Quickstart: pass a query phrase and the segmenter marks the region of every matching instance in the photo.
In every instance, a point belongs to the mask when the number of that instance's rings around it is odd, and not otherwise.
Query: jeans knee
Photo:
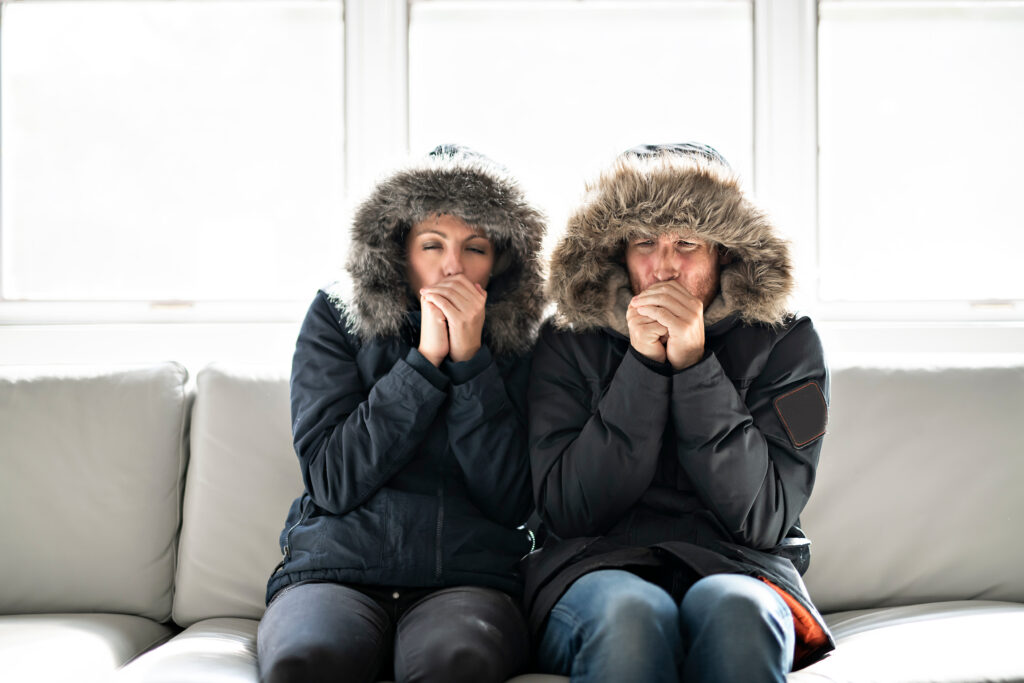
[[[698,639],[721,655],[727,652],[743,653],[749,647],[754,647],[773,660],[776,652],[783,657],[791,657],[795,637],[791,611],[780,596],[764,582],[744,575],[715,575],[698,581],[687,593],[682,602],[681,615],[685,640],[692,643]],[[736,633],[745,633],[744,639],[736,639]]]
[[[640,657],[644,651],[653,647],[660,649],[666,643],[670,650],[678,638],[678,608],[669,594],[650,583],[637,590],[613,591],[602,597],[604,604],[598,614],[598,621],[590,626],[591,634],[596,640],[607,641],[609,647],[614,647],[623,652],[631,652]]]
[[[608,624],[624,630],[643,629],[653,625],[661,625],[676,620],[676,605],[670,596],[656,587],[652,586],[653,590],[640,592],[634,591],[611,594],[607,596],[601,618]]]
[[[794,633],[792,617],[788,607],[772,588],[760,580],[741,575],[715,575],[700,580],[689,589],[682,602],[681,616],[687,651],[684,676],[710,681],[783,681],[792,664]]]
[[[707,614],[714,614],[718,618],[748,622],[752,620],[764,620],[777,621],[791,618],[788,608],[782,599],[765,583],[756,579],[741,575],[720,574],[707,577],[694,584],[686,594],[682,603],[684,614],[691,611]]]

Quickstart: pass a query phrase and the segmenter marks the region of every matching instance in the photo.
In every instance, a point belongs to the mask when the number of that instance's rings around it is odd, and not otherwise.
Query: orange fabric
[[[795,632],[797,640],[794,655],[794,665],[798,664],[801,660],[810,655],[827,643],[827,637],[824,631],[815,618],[794,598],[787,592],[763,577],[758,577],[779,594],[790,609],[793,617]]]

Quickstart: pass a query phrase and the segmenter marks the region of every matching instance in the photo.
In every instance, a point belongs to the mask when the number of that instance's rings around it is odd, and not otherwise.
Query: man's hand
[[[670,280],[656,283],[633,298],[630,303],[630,309],[635,309],[638,314],[654,321],[665,328],[668,336],[665,348],[667,359],[676,371],[695,365],[704,355],[704,337],[703,302],[692,294],[678,281]]]
[[[449,355],[454,362],[466,361],[473,357],[480,348],[482,331],[485,318],[486,290],[478,284],[472,282],[461,273],[444,279],[430,287],[425,287],[421,291],[425,300],[442,311],[447,323],[449,347]]]
[[[440,309],[429,301],[421,293],[421,324],[420,339],[418,351],[437,368],[449,353],[449,338],[446,318]]]
[[[634,349],[649,359],[662,363],[666,362],[666,350],[664,339],[668,332],[666,327],[649,317],[640,313],[631,304],[627,309],[626,315],[628,328],[630,335],[630,342]]]

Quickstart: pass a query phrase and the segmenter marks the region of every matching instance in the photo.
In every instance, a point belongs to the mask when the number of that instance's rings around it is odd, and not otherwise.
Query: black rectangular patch
[[[823,435],[826,430],[828,415],[828,408],[822,391],[816,382],[811,381],[774,399],[775,409],[793,445],[798,448],[805,446]]]

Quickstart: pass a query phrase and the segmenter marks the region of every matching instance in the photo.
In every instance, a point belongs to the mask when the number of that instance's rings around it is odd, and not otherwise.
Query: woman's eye
[[[645,240],[634,243],[634,246],[639,247],[650,247],[654,245],[653,240]]]
[[[432,242],[426,243],[422,245],[422,250],[427,250],[440,249],[441,245],[437,243]]]
[[[467,247],[468,251],[478,254],[482,255],[486,255],[486,250],[482,248],[478,247]]]
[[[682,240],[676,242],[678,247],[688,249],[693,247],[697,245],[695,243]]]

